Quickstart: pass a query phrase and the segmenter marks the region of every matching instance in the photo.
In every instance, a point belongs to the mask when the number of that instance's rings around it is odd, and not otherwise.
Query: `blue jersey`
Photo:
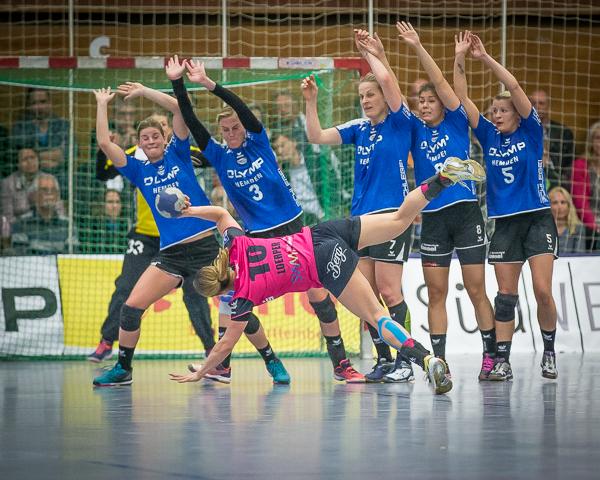
[[[469,125],[467,115],[462,105],[454,111],[445,109],[444,118],[440,124],[434,127],[429,127],[424,121],[413,115],[412,120],[412,146],[411,150],[414,162],[415,178],[417,186],[440,171],[447,157],[456,157],[463,160],[469,158],[470,143],[469,134]],[[477,201],[475,181],[466,182],[468,189],[458,184],[447,188],[426,206],[422,211],[437,211],[454,204],[467,201]]]
[[[194,172],[191,159],[189,138],[182,140],[173,135],[165,150],[163,158],[159,162],[141,161],[128,154],[126,166],[118,168],[119,172],[132,182],[141,192],[151,210],[160,234],[160,246],[161,250],[186,240],[216,227],[215,223],[195,218],[165,218],[156,211],[155,198],[159,192],[169,187],[176,187],[189,197],[192,205],[201,206],[210,204],[204,192],[197,182]]]
[[[357,215],[380,212],[398,208],[409,191],[406,174],[408,154],[410,149],[410,143],[411,113],[404,104],[397,112],[389,112],[384,121],[376,125],[372,125],[369,120],[364,118],[351,121],[336,127],[340,134],[343,144],[355,144],[354,190],[351,209],[351,215]]]
[[[509,135],[501,134],[492,123],[480,114],[478,127],[474,131],[482,147],[487,171],[487,198],[488,216],[492,218],[509,216],[527,212],[550,208],[550,203],[547,195],[545,177],[543,165],[543,128],[536,112],[533,108],[528,118],[522,118],[520,125],[515,132]]]
[[[240,148],[232,149],[223,144],[217,143],[212,137],[203,153],[216,170],[229,199],[239,215],[247,231],[254,233],[270,230],[291,221],[301,215],[302,210],[287,180],[279,167],[264,127],[260,133],[247,132],[245,141]]]

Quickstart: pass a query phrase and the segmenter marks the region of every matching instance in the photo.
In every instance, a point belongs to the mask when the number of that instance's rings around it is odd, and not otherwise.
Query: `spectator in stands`
[[[1,202],[1,212],[11,224],[19,217],[24,214],[30,212],[32,207],[29,200],[29,191],[35,179],[39,174],[39,157],[36,151],[31,148],[23,148],[18,151],[18,170],[13,173],[2,181]]]
[[[324,213],[315,191],[306,167],[304,156],[300,150],[296,141],[290,133],[275,133],[271,140],[278,159],[279,163],[287,166],[290,183],[304,211],[305,216],[304,221],[305,225],[313,224],[323,219]]]
[[[12,254],[11,245],[11,225],[7,217],[3,215],[0,215],[0,255],[7,255]]]
[[[577,214],[570,194],[564,187],[556,186],[550,190],[548,195],[550,200],[552,213],[556,224],[559,237],[559,256],[568,253],[583,253],[586,251],[585,240],[585,229]]]
[[[600,121],[595,123],[590,127],[586,144],[585,157],[581,157],[574,160],[572,172],[572,184],[571,191],[574,205],[575,205],[579,216],[582,220],[585,226],[596,232],[600,233]]]
[[[334,203],[348,203],[352,196],[352,185],[344,186],[342,180],[342,170],[351,171],[354,159],[353,152],[345,159],[338,155],[328,146],[329,154],[327,160],[328,171],[324,172],[321,168],[321,160],[322,146],[315,144],[309,144],[306,129],[306,117],[297,107],[294,101],[294,97],[289,90],[281,90],[275,95],[273,103],[275,108],[272,117],[273,119],[270,126],[272,130],[289,132],[289,136],[296,142],[298,150],[302,153],[308,174],[314,190],[317,194],[319,203],[324,206],[325,200],[333,208],[342,208]],[[324,198],[326,191],[329,198]],[[322,184],[326,181],[327,185]]]
[[[7,176],[11,173],[13,169],[13,165],[11,156],[9,139],[8,132],[7,128],[0,124],[0,178]]]
[[[35,254],[39,255],[50,254],[66,253],[71,242],[75,248],[79,245],[75,231],[69,238],[69,227],[67,218],[59,214],[58,209],[60,198],[60,188],[57,180],[52,174],[42,173],[35,178],[31,191],[31,201],[34,207],[32,211],[20,217],[14,224],[12,232],[12,241],[15,253],[20,255]]]
[[[550,119],[550,100],[546,91],[540,89],[533,92],[530,97],[531,103],[536,110],[544,128],[544,138],[548,139],[550,160],[555,170],[561,174],[562,183],[568,182],[570,175],[570,170],[574,156],[574,137],[572,131],[566,126],[560,123]]]
[[[549,139],[545,136],[544,141],[542,161],[545,173],[546,181],[546,187],[547,191],[548,191],[555,187],[565,183],[563,179],[560,171],[558,167],[551,161],[549,146],[550,148],[550,143]]]
[[[53,113],[49,90],[33,88],[27,91],[24,114],[21,119],[14,124],[12,131],[13,148],[17,150],[23,148],[34,148],[39,152],[40,169],[45,172],[53,174],[61,185],[63,197],[67,190],[67,163],[69,132],[69,122]]]
[[[97,215],[93,215],[90,219],[90,225],[82,233],[81,250],[86,253],[110,253],[117,254],[124,253],[127,234],[130,227],[129,222],[122,215],[123,211],[120,192],[116,190],[107,189],[104,194],[104,200],[102,206],[102,211]]]

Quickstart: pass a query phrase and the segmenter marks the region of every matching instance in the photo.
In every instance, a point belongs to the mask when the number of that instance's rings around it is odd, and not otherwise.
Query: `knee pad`
[[[517,304],[518,300],[518,295],[505,294],[498,292],[498,293],[494,300],[495,314],[495,319],[500,322],[509,322],[515,320],[515,308]]]
[[[259,330],[260,326],[260,322],[257,316],[252,313],[250,313],[248,318],[248,322],[246,328],[244,329],[244,333],[248,335],[251,335],[255,333]]]
[[[131,332],[139,329],[141,324],[141,318],[145,310],[140,308],[132,307],[126,304],[123,304],[121,309],[120,320],[120,326],[123,330]]]
[[[381,339],[386,343],[394,348],[398,349],[410,338],[405,330],[399,324],[388,317],[383,317],[378,320],[378,332]]]
[[[310,304],[314,310],[320,322],[327,324],[332,323],[337,319],[337,312],[334,304],[329,294],[327,294],[327,297],[323,300],[319,302],[310,302]]]

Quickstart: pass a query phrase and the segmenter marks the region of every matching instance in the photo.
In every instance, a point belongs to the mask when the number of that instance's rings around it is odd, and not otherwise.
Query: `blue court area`
[[[86,362],[0,362],[0,479],[8,479],[248,479],[480,479],[597,479],[600,468],[600,380],[596,372],[600,354],[558,355],[559,380],[542,380],[539,366],[540,354],[515,354],[512,359],[515,380],[507,383],[479,383],[476,379],[480,363],[477,355],[454,356],[449,359],[456,387],[447,395],[434,397],[417,370],[415,384],[344,385],[333,380],[330,362],[325,359],[284,359],[292,378],[291,386],[273,386],[260,359],[234,359],[230,386],[209,382],[181,385],[168,381],[168,372],[185,370],[186,361],[135,361],[134,382],[130,387],[92,389],[91,380],[97,369]],[[369,370],[371,362],[355,361],[363,373]]]

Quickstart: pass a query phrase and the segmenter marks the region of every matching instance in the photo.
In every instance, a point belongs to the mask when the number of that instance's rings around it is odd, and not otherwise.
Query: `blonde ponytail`
[[[202,295],[206,297],[216,296],[224,290],[226,286],[230,284],[233,278],[233,272],[229,265],[229,253],[227,249],[221,248],[212,265],[201,268],[193,282],[196,290]]]

